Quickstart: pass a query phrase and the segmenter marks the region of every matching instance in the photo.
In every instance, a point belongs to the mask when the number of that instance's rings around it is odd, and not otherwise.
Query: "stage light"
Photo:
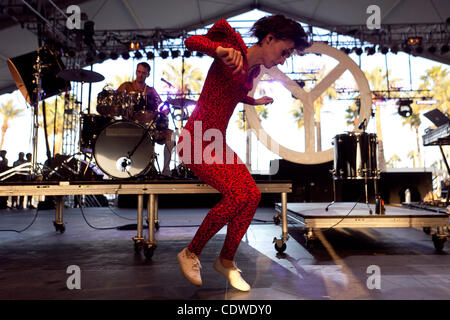
[[[432,54],[434,54],[437,50],[438,49],[434,46],[432,46],[428,48],[428,52]]]
[[[295,80],[296,83],[302,88],[306,87],[305,86],[305,82],[302,80]]]
[[[419,37],[409,37],[407,40],[407,44],[411,46],[412,45],[416,45],[421,44],[421,40],[423,40]]]
[[[140,51],[136,51],[134,55],[134,58],[139,60],[142,59],[143,56],[142,55]]]
[[[169,54],[170,53],[166,50],[162,50],[164,51],[161,51],[159,55],[160,55],[160,57],[164,59],[168,58]]]
[[[180,51],[178,50],[171,50],[171,54],[172,58],[176,58],[180,56]]]
[[[382,48],[381,46],[380,52],[385,55],[389,52],[389,48],[383,46]]]
[[[186,58],[190,58],[192,53],[188,50],[185,50],[183,56]]]
[[[355,51],[355,53],[359,56],[363,53],[362,48],[357,48]]]
[[[104,61],[106,58],[106,54],[103,52],[99,52],[97,56],[99,59],[99,60]]]
[[[348,55],[351,51],[351,50],[345,47],[341,47],[340,50]]]
[[[124,60],[128,60],[130,57],[129,52],[123,52],[121,55]]]
[[[390,52],[394,54],[397,54],[398,52],[398,46],[396,45],[394,45],[390,48]]]
[[[402,44],[402,49],[404,52],[409,54],[411,51],[411,47],[406,44]]]
[[[129,48],[131,51],[140,49],[140,43],[138,42],[130,42],[129,44]]]
[[[150,60],[154,59],[154,57],[155,57],[153,52],[151,51],[150,51],[146,53],[147,59]]]
[[[414,102],[410,99],[399,99],[396,104],[398,105],[398,113],[403,117],[408,117],[412,115],[412,109],[410,105]]]
[[[95,23],[94,22],[89,20],[84,23],[83,34],[83,38],[84,42],[87,46],[91,47],[95,46],[95,42],[93,38],[95,31],[94,32],[94,27]]]
[[[205,55],[201,52],[197,51],[196,56],[200,58],[204,56]]]
[[[88,53],[86,57],[86,60],[85,60],[87,64],[92,64],[94,61],[94,56],[90,53]]]
[[[441,54],[447,54],[445,53],[449,52],[449,46],[447,45],[443,45],[441,48]]]
[[[367,55],[374,55],[376,51],[376,50],[375,46],[371,47],[366,47],[365,49],[365,53],[366,51]]]
[[[119,56],[116,52],[111,52],[110,54],[110,58],[114,60],[117,60]]]

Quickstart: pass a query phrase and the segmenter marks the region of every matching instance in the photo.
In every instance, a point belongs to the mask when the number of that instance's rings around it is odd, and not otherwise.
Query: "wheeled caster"
[[[155,229],[158,231],[160,227],[159,223],[157,220],[155,223]]]
[[[286,243],[283,243],[280,247],[277,242],[276,242],[274,246],[275,250],[279,253],[283,253],[286,249],[287,248]]]
[[[423,227],[423,232],[428,235],[432,234],[431,233],[431,227]]]
[[[446,241],[446,237],[445,236],[441,237],[436,234],[433,234],[432,236],[432,240],[436,251],[440,252],[443,251],[444,245]]]
[[[277,215],[273,217],[274,224],[276,225],[280,225],[281,221],[280,215]]]
[[[306,246],[307,250],[311,251],[312,250],[314,249],[315,245],[315,240],[309,239],[307,239],[306,242]]]
[[[147,259],[151,259],[153,255],[156,248],[156,245],[146,245],[142,247],[144,248],[143,249],[144,255]]]
[[[284,243],[282,239],[277,239],[276,236],[273,240],[275,250],[279,253],[283,253],[286,250],[287,246],[285,242]]]
[[[55,231],[62,233],[61,234],[65,232],[65,227],[64,223],[62,223],[54,221],[53,223],[55,228]]]
[[[137,240],[134,244],[134,249],[136,254],[139,254],[141,251],[143,247],[142,242],[138,241]]]
[[[308,229],[306,234],[305,235],[305,241],[306,249],[308,250],[312,250],[314,249],[317,237],[315,235],[313,229]]]

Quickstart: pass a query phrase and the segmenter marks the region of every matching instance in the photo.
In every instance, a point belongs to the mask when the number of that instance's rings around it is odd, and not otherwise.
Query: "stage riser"
[[[285,160],[279,160],[279,168],[277,174],[263,178],[259,176],[259,180],[271,179],[276,180],[283,180],[288,179],[292,181],[293,185],[293,192],[288,195],[288,202],[331,202],[333,199],[333,183],[331,170],[333,169],[333,162],[329,162],[315,165],[305,165],[293,163]],[[398,204],[404,201],[405,190],[410,188],[411,196],[411,201],[421,201],[428,192],[432,190],[432,172],[381,172],[378,184],[378,191],[382,196],[385,203]],[[365,191],[364,180],[358,179],[353,180],[336,180],[336,201],[341,202],[345,202],[358,201],[365,202]],[[373,179],[368,179],[368,186],[369,202],[374,204],[374,183]],[[267,194],[264,202],[277,201],[277,195],[271,195]]]

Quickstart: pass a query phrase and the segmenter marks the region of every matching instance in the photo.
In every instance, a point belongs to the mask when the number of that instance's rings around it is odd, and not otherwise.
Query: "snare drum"
[[[152,111],[137,111],[139,112],[134,112],[133,115],[132,120],[142,125],[148,126],[151,125],[156,122],[158,116],[158,112]]]

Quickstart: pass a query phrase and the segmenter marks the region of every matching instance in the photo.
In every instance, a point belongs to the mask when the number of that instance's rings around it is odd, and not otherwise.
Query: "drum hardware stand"
[[[33,146],[32,151],[32,158],[31,162],[27,162],[20,165],[4,172],[0,174],[0,182],[16,174],[29,175],[41,175],[42,173],[39,169],[37,162],[38,141],[39,123],[39,102],[41,99],[42,86],[41,77],[42,65],[40,57],[40,52],[41,48],[38,48],[37,51],[36,63],[34,66],[35,71],[34,76],[34,81],[33,81],[36,85],[34,92],[36,93],[36,97],[35,101],[31,105],[33,108],[33,133],[32,142]]]
[[[328,211],[328,208],[334,204],[336,203],[336,185],[334,176],[336,172],[336,170],[334,169],[329,171],[332,173],[333,189],[333,200],[326,206],[325,211]]]
[[[369,210],[369,214],[372,215],[373,213],[373,212],[369,205],[368,200],[368,186],[367,179],[368,169],[366,168],[362,170],[364,172],[364,176],[365,192],[365,201],[367,206]],[[376,195],[376,190],[375,192],[375,197]]]

